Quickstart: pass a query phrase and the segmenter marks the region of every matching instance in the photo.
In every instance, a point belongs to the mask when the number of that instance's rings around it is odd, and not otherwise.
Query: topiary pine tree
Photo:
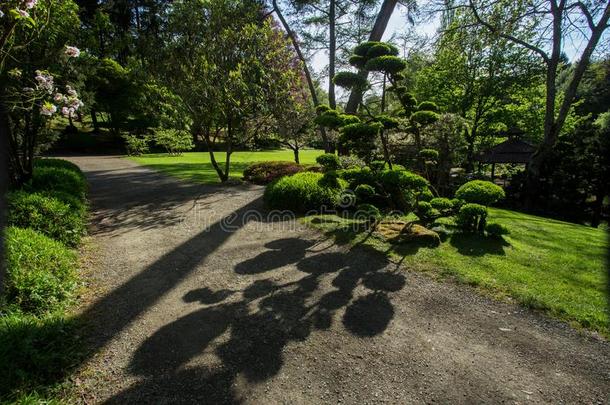
[[[401,114],[408,122],[408,131],[413,133],[416,146],[418,151],[422,149],[421,132],[422,128],[438,120],[438,106],[431,102],[424,101],[418,105],[417,101],[400,82],[404,79],[401,72],[406,68],[406,61],[398,56],[399,52],[395,46],[386,42],[379,42],[369,41],[360,44],[355,47],[349,61],[352,66],[358,69],[364,69],[370,72],[377,72],[383,76],[383,81],[381,107],[381,115],[369,116],[365,119],[361,118],[360,127],[376,124],[369,129],[359,131],[358,135],[364,133],[373,134],[373,128],[380,138],[383,149],[384,158],[390,168],[392,167],[387,138],[388,132],[399,127],[400,121],[385,114],[386,90],[391,91],[399,102],[403,110]],[[333,79],[336,85],[349,89],[358,89],[364,91],[370,88],[370,83],[354,72],[338,72]],[[347,131],[343,131],[341,140],[350,146],[363,141],[361,136],[357,137],[358,142],[351,141],[350,136],[355,135],[352,128]],[[364,150],[374,144],[374,139],[369,139],[364,147],[357,149]],[[386,82],[391,85],[386,89]]]

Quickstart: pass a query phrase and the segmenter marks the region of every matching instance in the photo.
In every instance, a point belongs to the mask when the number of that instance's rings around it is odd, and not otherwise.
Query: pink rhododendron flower
[[[51,116],[57,111],[57,107],[54,105],[48,102],[46,102],[41,108],[41,114],[47,116]]]
[[[35,7],[38,1],[39,0],[26,0],[25,2],[25,6],[27,9],[31,9]]]
[[[65,96],[59,93],[56,93],[54,97],[54,101],[58,103],[60,103],[64,102],[65,98]]]
[[[77,47],[71,46],[66,46],[65,54],[69,57],[77,57],[80,55],[80,51]]]
[[[29,13],[25,10],[22,10],[17,8],[16,10],[18,14],[22,17],[26,18],[30,17]]]

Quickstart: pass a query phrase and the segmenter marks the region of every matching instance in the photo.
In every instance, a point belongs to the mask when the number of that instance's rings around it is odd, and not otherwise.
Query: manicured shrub
[[[504,190],[499,186],[491,182],[482,180],[474,180],[466,183],[459,187],[455,194],[456,198],[463,200],[469,203],[481,204],[487,206],[491,205],[504,198],[505,196]]]
[[[429,188],[426,187],[419,195],[419,200],[424,201],[430,202],[434,197],[433,193],[431,192]]]
[[[428,184],[427,180],[417,174],[404,170],[384,170],[379,177],[384,187],[390,189],[394,188],[412,190],[418,193],[424,192],[425,189]]]
[[[49,158],[41,158],[34,161],[34,170],[41,168],[46,168],[50,167],[64,169],[69,170],[77,174],[84,179],[85,177],[79,167],[75,164],[69,161],[63,159]]]
[[[39,193],[46,197],[57,199],[70,207],[70,209],[78,213],[83,219],[86,215],[87,207],[87,203],[78,197],[63,191],[43,191]]]
[[[485,230],[489,236],[500,237],[504,235],[508,235],[509,231],[507,227],[501,224],[495,223],[488,223],[485,228]]]
[[[439,157],[439,153],[437,150],[433,149],[423,149],[419,151],[419,157],[424,160],[427,161],[437,161]]]
[[[457,216],[456,222],[459,227],[465,231],[470,232],[483,232],[486,226],[487,208],[483,205],[472,203],[467,203],[461,207]]]
[[[357,210],[355,216],[356,218],[368,220],[373,220],[381,217],[381,213],[379,209],[373,205],[364,203],[366,204],[361,204],[357,206]]]
[[[337,86],[348,88],[352,88],[354,87],[358,88],[362,88],[366,86],[367,82],[366,78],[361,76],[357,73],[344,71],[345,72],[339,72],[334,76],[333,81]]]
[[[87,187],[87,183],[83,177],[73,170],[64,168],[54,167],[41,167],[34,170],[32,178],[29,184],[25,188],[34,192],[61,191],[72,195],[82,200],[84,200]]]
[[[0,397],[5,399],[18,392],[28,392],[42,385],[50,385],[62,381],[66,375],[77,362],[82,353],[78,333],[78,326],[76,321],[56,315],[48,315],[41,317],[15,312],[3,314],[0,318],[0,369],[2,373],[0,380]],[[24,401],[18,403],[51,403],[50,402]]]
[[[423,201],[419,201],[417,205],[417,213],[421,215],[427,216],[428,212],[432,210],[432,206],[429,202]]]
[[[63,306],[71,296],[76,286],[76,267],[77,261],[76,254],[59,242],[31,229],[23,229],[15,227],[8,227],[6,234],[7,273],[6,292],[7,302],[24,312],[35,313],[41,313]]]
[[[325,171],[337,170],[341,168],[341,163],[338,156],[332,153],[327,153],[322,155],[321,155],[316,158],[316,162],[322,166]]]
[[[354,193],[355,193],[358,199],[358,201],[369,201],[374,197],[376,193],[374,188],[371,186],[367,184],[360,184],[354,189]]]
[[[438,197],[430,200],[430,203],[432,207],[438,210],[442,213],[450,213],[453,208],[453,204],[451,200],[447,198]]]
[[[18,191],[9,194],[8,199],[8,224],[14,226],[33,229],[45,235],[72,247],[77,246],[84,231],[85,227],[82,210],[77,209],[73,209],[67,204],[55,198],[36,193],[29,193],[22,191]]]
[[[380,172],[381,171],[385,168],[386,164],[386,162],[382,160],[374,160],[369,163],[369,167],[370,167],[372,171],[376,172]]]
[[[453,210],[454,212],[458,212],[461,207],[465,204],[465,201],[458,198],[454,198],[450,200],[453,206]]]
[[[341,194],[342,189],[346,187],[346,182],[337,177],[336,173],[332,172],[324,174],[309,172],[302,172],[291,176],[283,177],[269,184],[265,190],[264,199],[266,203],[269,207],[274,209],[291,210],[302,213],[312,210],[316,211],[324,207],[333,207],[338,204]]]
[[[267,184],[281,177],[292,175],[304,171],[304,167],[293,162],[275,161],[271,161],[267,162],[261,162],[252,164],[244,170],[243,175],[244,180],[257,184]]]
[[[350,188],[355,189],[358,185],[362,184],[366,184],[370,185],[374,187],[377,181],[378,175],[369,168],[366,167],[361,169],[352,169],[344,170],[340,172],[340,177],[348,182]]]

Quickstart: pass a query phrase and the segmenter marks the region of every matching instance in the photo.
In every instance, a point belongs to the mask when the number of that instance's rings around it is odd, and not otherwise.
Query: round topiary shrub
[[[465,231],[470,232],[483,232],[486,226],[486,220],[488,213],[486,207],[482,205],[473,203],[467,203],[461,207],[456,218],[456,224]]]
[[[268,162],[260,162],[252,164],[244,170],[243,175],[244,180],[257,184],[267,184],[281,177],[292,175],[304,171],[304,167],[293,162],[273,161]]]
[[[328,153],[321,155],[316,158],[316,162],[322,166],[325,171],[337,170],[341,168],[341,164],[340,160],[338,156],[332,153]]]
[[[459,187],[455,194],[456,198],[463,200],[469,203],[473,203],[488,206],[493,204],[505,197],[505,192],[501,187],[491,182],[482,180],[474,180],[466,183]]]
[[[346,187],[347,183],[343,180],[335,176],[330,176],[312,172],[302,172],[291,176],[283,177],[276,181],[269,184],[265,190],[264,199],[267,205],[273,209],[290,210],[302,213],[309,211],[318,211],[323,207],[331,208],[337,205],[340,199],[342,189]]]
[[[76,172],[70,169],[55,167],[41,167],[34,170],[32,178],[27,188],[34,192],[41,191],[61,191],[75,196],[80,199],[84,200],[87,184],[83,177]]]
[[[419,200],[421,201],[425,201],[430,202],[434,197],[433,193],[431,192],[429,188],[426,187],[419,195]]]
[[[488,223],[485,228],[485,230],[489,236],[500,237],[504,235],[508,235],[509,231],[507,227],[501,224],[495,223]]]
[[[349,184],[349,188],[355,189],[358,185],[363,184],[367,184],[373,186],[375,185],[377,178],[377,174],[367,167],[359,169],[349,169],[341,171],[340,175],[342,179],[346,180]]]
[[[374,197],[376,193],[374,188],[371,186],[367,184],[359,184],[354,190],[354,192],[359,201],[369,201]]]
[[[18,191],[9,194],[8,199],[8,224],[14,226],[33,229],[46,235],[69,246],[74,247],[78,245],[85,228],[82,211],[72,209],[69,205],[57,199],[46,196],[36,193],[29,193],[22,191]]]
[[[449,212],[453,209],[453,205],[452,201],[447,198],[437,197],[438,198],[434,198],[429,201],[432,207],[440,211],[440,212],[445,213]]]
[[[379,209],[373,205],[365,203],[366,204],[361,204],[357,206],[357,209],[355,214],[355,218],[359,219],[370,220],[374,220],[381,217],[381,213]]]
[[[62,244],[46,236],[31,229],[23,229],[15,227],[8,227],[6,235],[6,247],[8,276],[6,286],[6,295],[7,301],[25,312],[40,313],[54,309],[62,305],[69,299],[76,286],[77,277],[76,272],[77,257],[75,253],[67,248]]]

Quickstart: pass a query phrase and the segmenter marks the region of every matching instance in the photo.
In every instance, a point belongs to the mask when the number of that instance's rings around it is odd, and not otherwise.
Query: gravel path
[[[262,188],[255,186],[214,187],[179,182],[118,157],[71,157],[84,171],[91,184],[93,246],[92,280],[97,292],[82,313],[90,322],[92,355],[76,380],[81,401],[91,403],[304,403],[559,403],[608,403],[610,393],[610,345],[536,313],[485,298],[465,286],[438,282],[388,262],[382,256],[359,247],[352,249],[335,245],[316,232],[290,221],[267,221],[256,216],[262,209]]]

